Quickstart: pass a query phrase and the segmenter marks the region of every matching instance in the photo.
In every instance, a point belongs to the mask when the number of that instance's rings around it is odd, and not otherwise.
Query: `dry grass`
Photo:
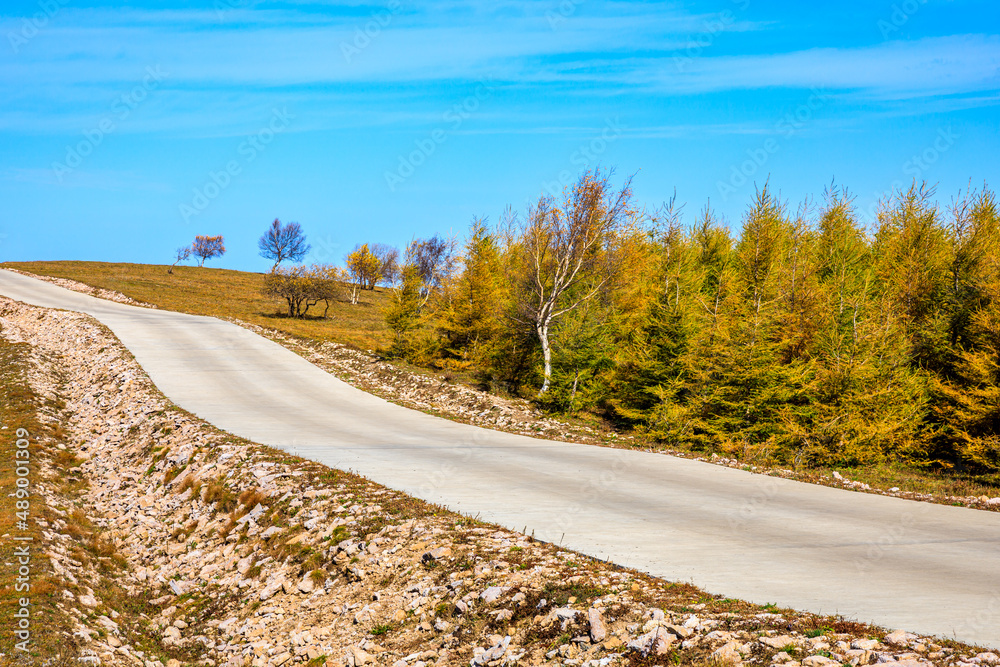
[[[7,262],[0,265],[42,275],[75,280],[94,287],[117,291],[133,299],[168,310],[219,317],[231,317],[293,335],[321,341],[334,341],[365,349],[381,349],[389,344],[389,334],[381,311],[387,295],[383,289],[362,292],[360,303],[353,306],[345,300],[331,303],[327,319],[315,317],[323,313],[323,305],[313,308],[306,319],[289,318],[283,302],[261,295],[264,274],[219,269],[184,266],[175,267],[172,275],[167,273],[168,266],[155,265],[71,261],[50,262]]]
[[[241,516],[254,508],[257,504],[266,505],[270,504],[270,497],[259,489],[255,487],[244,491],[238,496],[239,504],[243,506],[244,510]]]
[[[225,480],[220,477],[208,483],[202,492],[202,500],[207,504],[217,503],[216,508],[216,512],[229,512],[236,507],[237,499],[225,484]]]
[[[182,471],[186,469],[186,465],[185,467],[175,467],[171,468],[164,473],[162,481],[163,486],[169,485]]]
[[[191,490],[191,497],[194,498],[200,495],[201,491],[201,483],[195,480],[193,475],[188,475],[174,491],[177,493],[182,494],[189,489]]]

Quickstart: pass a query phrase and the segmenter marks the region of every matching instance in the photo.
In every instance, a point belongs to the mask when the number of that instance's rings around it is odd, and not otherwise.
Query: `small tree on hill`
[[[175,252],[175,260],[168,270],[168,274],[173,274],[173,269],[179,262],[187,260],[191,254],[191,245],[178,248]]]
[[[399,253],[398,249],[387,244],[379,243],[375,243],[370,246],[370,250],[378,259],[380,264],[378,282],[388,285],[395,283],[400,278]]]
[[[316,303],[323,300],[325,307],[322,317],[326,319],[328,313],[330,302],[340,297],[343,289],[342,284],[343,276],[341,271],[338,267],[328,264],[314,264],[310,269],[309,275],[312,281],[311,296]]]
[[[356,304],[358,300],[358,290],[373,290],[377,282],[381,279],[382,261],[376,254],[371,251],[367,243],[356,247],[354,251],[348,254],[346,258],[346,268],[352,285],[351,298],[351,303]]]
[[[412,343],[409,336],[419,326],[424,298],[421,293],[423,283],[417,265],[407,263],[401,270],[400,285],[393,291],[391,299],[385,312],[385,322],[394,335],[394,341],[392,347],[393,352],[401,356],[407,356],[411,351]]]
[[[444,299],[437,325],[443,339],[445,353],[452,357],[452,363],[464,368],[475,362],[503,330],[505,288],[503,259],[496,235],[491,232],[483,219],[475,218],[472,222],[469,238],[465,246],[462,261],[462,271],[458,273],[450,287],[450,298]]]
[[[456,251],[456,242],[454,238],[449,239],[436,235],[428,239],[415,239],[408,245],[406,255],[406,265],[415,267],[422,283],[420,292],[425,302],[432,292],[441,290],[452,278],[457,268],[458,259]]]
[[[273,269],[286,260],[297,262],[301,261],[311,249],[311,245],[306,242],[306,238],[298,222],[291,222],[283,225],[279,219],[275,219],[264,235],[261,236],[258,242],[260,256],[274,261]]]
[[[393,352],[405,357],[411,356],[414,350],[412,335],[427,320],[429,312],[437,310],[440,303],[445,300],[446,289],[452,282],[457,265],[454,240],[435,236],[430,239],[415,239],[408,245],[404,264],[398,271],[397,285],[393,292],[388,306],[385,311],[385,321],[395,336]],[[428,306],[432,299],[438,302]]]
[[[206,260],[216,257],[220,257],[226,252],[223,236],[206,236],[198,235],[191,247],[191,253],[199,258],[199,266],[203,266]]]
[[[277,267],[265,276],[262,291],[266,296],[282,299],[287,303],[289,317],[305,317],[309,308],[323,301],[326,307],[323,314],[324,319],[327,315],[330,302],[337,297],[339,290],[339,273],[336,267],[328,265],[314,265],[309,268],[300,265],[289,267]]]
[[[265,275],[262,290],[263,295],[285,300],[288,307],[288,317],[299,317],[302,312],[302,308],[309,291],[309,280],[305,266],[293,266],[291,267],[276,267]]]

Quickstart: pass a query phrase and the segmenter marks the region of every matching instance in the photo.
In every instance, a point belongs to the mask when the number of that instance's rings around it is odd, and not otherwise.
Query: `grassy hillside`
[[[262,274],[220,269],[185,266],[174,267],[173,274],[167,274],[167,265],[153,265],[72,261],[47,262],[8,262],[0,265],[42,275],[71,279],[96,287],[120,292],[133,299],[166,309],[200,315],[231,317],[291,334],[319,340],[330,340],[355,346],[362,349],[379,349],[388,343],[388,332],[381,312],[387,294],[379,288],[372,292],[364,291],[357,306],[345,301],[331,302],[327,319],[321,319],[323,304],[311,309],[306,319],[289,318],[283,302],[261,295]]]

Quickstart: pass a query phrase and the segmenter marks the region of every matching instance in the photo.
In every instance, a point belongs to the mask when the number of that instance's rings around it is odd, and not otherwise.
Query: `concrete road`
[[[275,343],[217,319],[132,307],[90,297],[7,271],[0,271],[0,294],[28,303],[89,313],[109,327],[131,351],[163,393],[180,406],[223,429],[254,441],[278,447],[334,467],[355,470],[375,481],[432,502],[554,542],[674,581],[687,581],[725,596],[823,613],[1000,648],[1000,514],[850,492],[767,477],[662,455],[532,439],[450,422],[391,404],[351,387]]]

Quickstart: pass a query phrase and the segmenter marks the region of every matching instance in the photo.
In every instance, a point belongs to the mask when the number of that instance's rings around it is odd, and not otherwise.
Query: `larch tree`
[[[816,233],[808,220],[809,210],[808,204],[803,204],[795,218],[788,224],[776,277],[777,298],[775,304],[777,320],[775,338],[778,343],[777,354],[783,363],[810,358],[815,340],[826,316],[820,287],[818,258],[816,251]]]
[[[802,215],[789,222],[785,208],[766,185],[759,190],[744,217],[740,239],[729,256],[715,259],[716,266],[706,276],[705,291],[697,296],[702,308],[699,314],[703,323],[683,359],[682,390],[687,409],[674,415],[675,425],[671,431],[703,448],[719,448],[742,459],[775,457],[786,448],[787,425],[808,422],[810,415],[809,395],[814,384],[814,368],[801,348],[808,343],[808,316],[802,312],[810,294],[810,233]]]
[[[458,265],[456,250],[456,241],[436,235],[428,239],[415,239],[408,244],[403,265],[398,271],[398,283],[392,294],[385,313],[386,322],[395,335],[394,351],[402,356],[412,357],[415,349],[413,338],[414,332],[433,319],[434,314],[443,310],[442,301],[446,299]]]
[[[976,340],[975,346],[959,351],[954,371],[955,380],[940,382],[935,388],[938,399],[935,411],[942,421],[958,459],[987,469],[1000,470],[1000,379],[1000,282],[990,287],[995,294],[990,304],[977,311],[971,318],[969,332]]]
[[[1000,216],[994,194],[984,186],[982,191],[969,193],[953,206],[952,253],[949,290],[954,301],[952,331],[955,359],[948,377],[938,378],[934,388],[937,400],[934,412],[944,425],[944,434],[957,459],[987,469],[1000,469]]]
[[[459,259],[439,237],[411,242],[386,317],[396,337],[394,348],[416,362],[473,373],[487,388],[518,394],[532,386],[542,405],[557,411],[592,410],[676,446],[796,467],[811,465],[868,465],[891,462],[962,466],[973,472],[1000,470],[1000,230],[994,194],[985,189],[959,195],[948,219],[931,196],[932,190],[916,183],[882,203],[878,223],[870,231],[861,224],[848,191],[830,187],[823,207],[789,211],[767,184],[750,200],[737,237],[707,209],[691,226],[681,226],[678,209],[670,204],[648,217],[631,207],[629,185],[615,191],[602,173],[589,173],[557,199],[542,196],[523,218],[502,217],[492,229],[474,221]]]
[[[825,288],[829,326],[825,332],[824,346],[834,364],[849,368],[856,355],[859,338],[859,322],[868,314],[862,311],[867,304],[873,278],[868,243],[857,220],[852,197],[843,189],[830,188],[826,192],[826,203],[820,215],[817,249],[818,275]]]
[[[633,309],[637,317],[629,320],[625,313],[616,318],[617,330],[615,369],[610,379],[611,394],[606,402],[616,416],[625,421],[649,427],[657,420],[652,416],[664,403],[674,400],[667,389],[678,376],[677,360],[687,345],[691,326],[692,290],[697,289],[696,255],[690,232],[681,225],[681,210],[673,197],[650,217],[651,227],[644,239],[644,253],[639,262],[640,267],[627,282],[642,289],[632,298],[641,302],[623,310]]]
[[[967,347],[970,342],[968,332],[974,312],[986,302],[988,286],[992,282],[997,247],[1000,242],[1000,225],[995,194],[985,187],[981,191],[971,189],[951,203],[952,222],[946,231],[950,248],[948,259],[946,298],[950,313],[948,326],[950,345],[953,349]]]
[[[813,412],[811,422],[795,425],[793,436],[803,443],[802,451],[810,463],[840,463],[865,464],[911,456],[917,448],[927,400],[926,381],[911,365],[911,347],[904,328],[904,318],[898,311],[895,291],[885,289],[878,277],[879,268],[870,242],[858,222],[852,197],[843,189],[829,188],[819,219],[816,255],[821,310],[818,314],[816,338],[811,346],[811,356],[817,363],[817,382],[813,396]]]
[[[404,265],[400,272],[400,281],[392,293],[385,312],[385,322],[394,335],[392,348],[393,352],[402,357],[409,357],[412,351],[412,344],[411,335],[421,324],[422,309],[425,297],[422,293],[423,283],[418,268],[414,265],[409,263]]]
[[[884,203],[879,213],[879,226],[876,234],[874,247],[879,285],[889,299],[890,312],[901,320],[908,333],[916,365],[924,369],[937,370],[947,364],[948,324],[941,308],[947,287],[949,244],[937,207],[932,200],[934,189],[926,184],[914,184],[906,191],[898,192],[892,200]]]
[[[463,369],[482,359],[482,353],[502,331],[504,325],[505,309],[504,269],[499,244],[483,219],[475,218],[471,223],[469,237],[463,250],[462,269],[450,286],[450,298],[446,299],[438,318],[438,327],[444,340],[444,350],[456,366]]]
[[[774,276],[781,254],[786,229],[785,208],[770,191],[769,184],[765,184],[757,193],[754,201],[745,218],[739,243],[736,249],[736,267],[745,292],[744,305],[752,322],[752,329],[749,341],[751,348],[761,340],[766,317],[765,306],[777,297]]]
[[[600,399],[607,372],[614,366],[614,354],[613,327],[607,303],[602,303],[603,299],[591,299],[560,317],[553,326],[552,347],[552,380],[548,393],[543,397],[546,404],[555,407],[564,412],[574,413],[580,410],[593,407]]]

